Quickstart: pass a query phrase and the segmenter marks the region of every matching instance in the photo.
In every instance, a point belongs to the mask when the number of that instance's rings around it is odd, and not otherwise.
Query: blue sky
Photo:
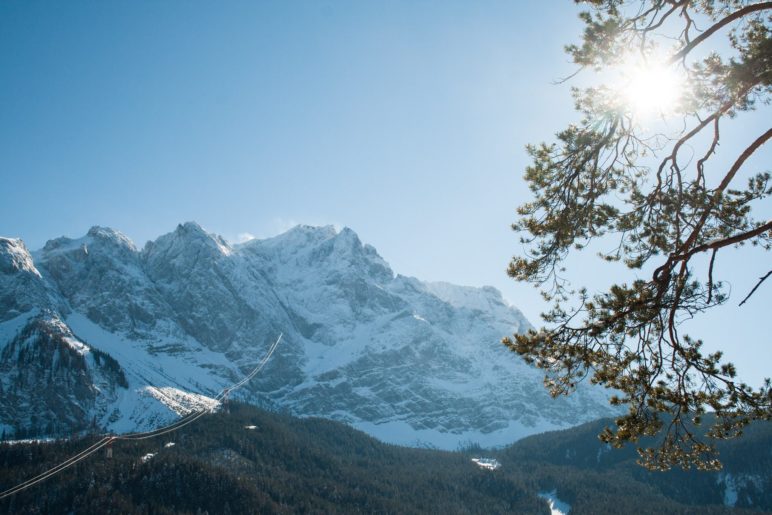
[[[0,2],[0,172],[2,180],[0,235],[22,237],[33,250],[57,235],[80,236],[96,223],[120,229],[140,245],[190,219],[233,241],[245,234],[271,237],[296,223],[348,225],[379,250],[397,272],[429,280],[496,286],[535,323],[545,307],[534,288],[512,282],[504,273],[509,257],[521,249],[510,227],[517,206],[529,197],[521,175],[527,162],[523,145],[547,139],[575,117],[567,85],[557,86],[551,82],[573,71],[561,49],[582,32],[571,1],[318,1],[257,2]],[[705,326],[722,341],[746,341],[728,354],[753,383],[759,382],[769,361],[768,333],[756,323],[772,300],[768,287],[737,315],[736,303]],[[604,266],[583,268],[576,278],[587,284],[608,278]],[[738,279],[737,291],[746,291],[763,269],[763,263]]]

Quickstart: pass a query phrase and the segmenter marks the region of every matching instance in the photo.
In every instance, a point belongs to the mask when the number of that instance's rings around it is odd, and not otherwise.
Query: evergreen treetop
[[[722,129],[729,119],[749,115],[749,111],[768,109],[772,79],[772,2],[733,0],[591,0],[581,18],[586,27],[580,44],[565,47],[575,64],[584,69],[627,75],[628,83],[621,86],[610,79],[596,87],[572,89],[581,120],[558,133],[556,143],[528,146],[531,163],[524,173],[534,198],[519,207],[514,229],[524,235],[525,255],[513,257],[507,273],[513,278],[539,285],[554,307],[543,315],[548,327],[503,340],[505,345],[546,371],[545,382],[553,395],[569,394],[584,377],[619,391],[611,403],[630,407],[600,439],[618,447],[646,436],[659,436],[655,447],[639,450],[642,464],[655,470],[674,466],[716,469],[722,466],[708,438],[735,438],[751,420],[772,418],[772,392],[768,378],[761,388],[752,388],[736,377],[735,366],[722,360],[722,352],[703,353],[701,341],[681,332],[681,323],[727,301],[729,291],[713,269],[718,255],[730,252],[766,252],[772,245],[772,220],[753,216],[772,193],[769,171],[747,171],[743,166],[772,137],[772,128],[750,138],[742,147],[721,148],[722,158],[717,158]],[[612,247],[601,255],[605,260],[624,263],[640,277],[593,295],[585,289],[573,290],[560,272],[568,255],[594,242]],[[698,427],[706,410],[718,415],[706,434]],[[741,302],[745,303],[772,272],[761,269],[759,281]]]

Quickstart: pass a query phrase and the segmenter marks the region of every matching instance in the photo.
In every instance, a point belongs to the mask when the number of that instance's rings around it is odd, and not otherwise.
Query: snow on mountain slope
[[[159,333],[174,332],[175,328],[163,322],[173,314],[155,286],[144,272],[137,249],[127,237],[116,231],[94,226],[86,236],[78,239],[60,238],[47,242],[43,249],[34,253],[35,260],[43,274],[57,289],[59,294],[66,299],[71,309],[84,314],[96,323],[110,331],[126,332],[136,339],[151,337]]]
[[[273,290],[258,270],[248,267],[222,238],[207,233],[197,224],[189,222],[178,226],[175,231],[148,243],[142,251],[141,259],[145,273],[171,311],[173,320],[183,331],[211,349],[223,352],[233,351],[235,360],[241,355],[245,344],[251,347],[266,334],[278,335],[289,322],[283,315],[283,309]]]
[[[8,335],[0,353],[0,411],[4,428],[23,428],[34,434],[42,432],[50,434],[69,430],[73,427],[89,427],[96,424],[96,420],[110,416],[110,404],[117,400],[117,390],[127,385],[119,364],[106,354],[92,349],[76,337],[57,315],[45,311],[25,314],[0,325],[0,334]]]
[[[113,229],[94,227],[81,239],[58,238],[30,256],[19,240],[0,240],[0,321],[7,320],[8,329],[0,325],[0,348],[18,347],[18,331],[28,313],[41,313],[60,324],[61,342],[74,342],[67,352],[78,354],[88,372],[72,385],[79,392],[68,405],[81,407],[93,424],[117,431],[149,428],[196,407],[210,409],[216,392],[239,378],[257,362],[280,332],[285,339],[263,372],[235,395],[248,401],[303,415],[323,416],[345,421],[389,442],[450,448],[463,444],[500,445],[532,433],[572,425],[610,414],[604,390],[584,386],[572,397],[552,400],[542,385],[542,375],[499,344],[501,337],[530,328],[525,318],[492,287],[476,288],[423,281],[394,274],[388,264],[349,228],[299,226],[279,236],[233,246],[190,221],[138,250],[129,239]],[[126,384],[103,389],[105,382],[84,348],[99,350],[119,364]],[[4,403],[0,423],[40,433],[40,424],[20,416],[11,401]],[[48,345],[24,365],[45,377],[46,353],[63,352]],[[29,394],[28,407],[47,406],[45,396],[33,382],[15,386]],[[10,357],[3,362],[2,380],[7,382],[18,374]],[[84,420],[69,414],[62,423],[70,429],[83,429]],[[53,413],[43,418],[60,422],[59,414]],[[42,345],[37,339],[26,346]]]
[[[32,257],[24,244],[21,240],[0,237],[0,322],[13,318],[34,308],[50,307],[57,302],[49,293],[49,287],[34,264]]]

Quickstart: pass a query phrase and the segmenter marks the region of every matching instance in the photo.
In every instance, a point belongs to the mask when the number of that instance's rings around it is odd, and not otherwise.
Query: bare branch
[[[564,83],[570,80],[576,76],[582,71],[583,71],[585,67],[584,66],[580,66],[580,67],[570,74],[568,76],[560,78],[553,81],[552,82],[553,85],[559,85]]]
[[[683,261],[687,260],[695,254],[709,250],[718,249],[734,244],[739,243],[760,235],[768,231],[772,231],[772,221],[770,221],[754,229],[726,238],[714,241],[695,247],[686,253],[674,256],[672,259],[673,262]]]
[[[738,10],[722,19],[707,29],[697,37],[690,42],[685,46],[670,59],[669,63],[674,64],[682,59],[697,46],[712,35],[717,31],[727,25],[749,14],[769,9],[772,9],[772,2],[764,2],[756,4],[752,4]]]
[[[713,281],[713,272],[715,260],[718,249],[714,249],[712,253],[709,265],[708,274],[708,284],[707,288],[708,292],[708,297],[707,302],[710,303],[712,299]]]
[[[772,270],[768,271],[765,275],[761,277],[757,283],[747,296],[740,302],[739,306],[742,306],[755,292],[764,281],[771,275],[772,275]]]
[[[719,125],[720,117],[716,117],[714,120],[714,129],[713,138],[710,146],[708,150],[705,154],[697,163],[698,176],[697,179],[701,184],[705,185],[704,174],[704,164],[715,151],[717,145],[719,140]]]
[[[772,137],[772,128],[770,128],[746,148],[734,163],[719,185],[714,191],[713,199],[705,210],[692,233],[682,247],[682,249],[687,249],[695,242],[712,210],[714,209],[719,199],[720,194],[726,189],[736,174],[748,158],[768,140]]]

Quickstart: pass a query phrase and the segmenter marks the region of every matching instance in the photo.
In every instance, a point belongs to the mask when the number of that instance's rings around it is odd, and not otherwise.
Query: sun
[[[637,62],[624,65],[622,72],[622,82],[621,93],[623,102],[629,112],[638,118],[664,117],[672,113],[678,106],[681,99],[684,86],[684,78],[671,67],[658,64]]]

